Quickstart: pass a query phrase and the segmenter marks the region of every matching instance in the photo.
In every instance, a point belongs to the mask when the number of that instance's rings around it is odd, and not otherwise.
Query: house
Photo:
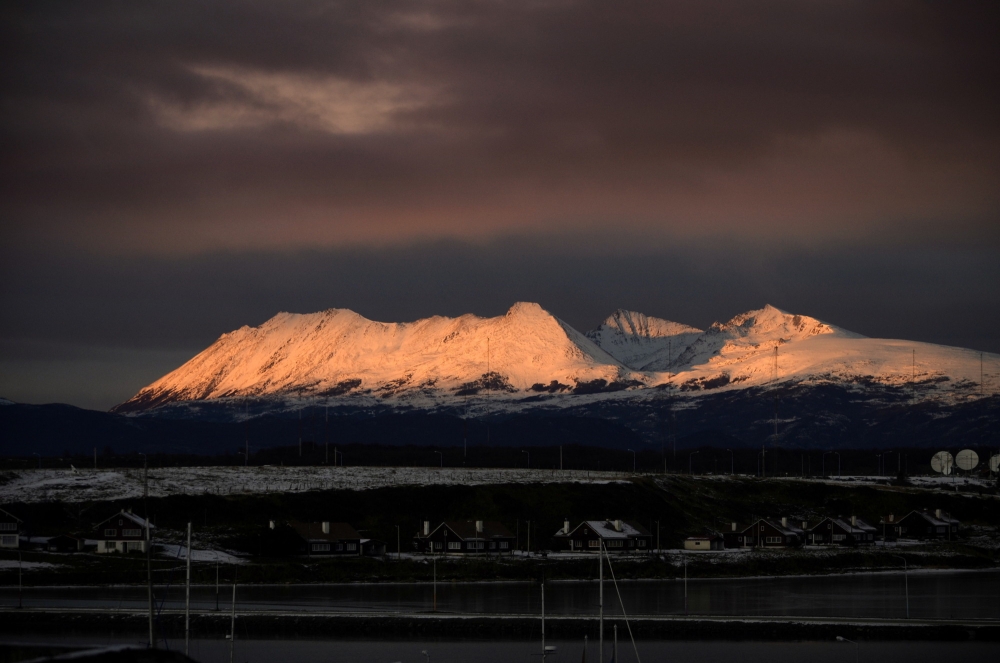
[[[317,523],[290,522],[289,526],[301,539],[299,550],[302,554],[317,555],[361,556],[363,551],[362,546],[362,537],[350,524],[325,521]]]
[[[147,552],[147,538],[146,529],[155,529],[155,527],[145,519],[137,516],[130,511],[123,510],[117,514],[96,525],[94,538],[98,541],[96,550],[98,554],[120,552]]]
[[[817,545],[840,545],[845,546],[874,545],[877,528],[852,515],[849,520],[839,517],[835,518],[831,517],[826,518],[808,531],[807,539],[810,544]]]
[[[20,537],[23,527],[23,521],[7,511],[0,509],[0,548],[18,548],[20,544]]]
[[[926,510],[915,510],[901,518],[892,525],[892,535],[896,538],[931,539],[939,539],[950,540],[957,537],[960,521],[938,508],[933,513]]]
[[[805,532],[807,524],[804,520],[799,527],[789,522],[784,516],[780,521],[764,518],[758,520],[748,527],[739,530],[737,523],[733,522],[731,531],[724,534],[724,540],[726,548],[768,547],[779,548],[797,547],[803,545],[806,539]]]
[[[564,521],[564,527],[553,535],[553,548],[557,550],[596,553],[600,551],[602,542],[605,551],[618,553],[639,552],[649,552],[652,547],[652,535],[641,525],[618,519],[614,520],[596,520],[584,521],[572,528],[569,521]]]
[[[422,530],[414,537],[414,546],[417,552],[429,553],[476,554],[482,553],[487,554],[513,553],[515,545],[515,536],[500,522],[476,520],[477,521],[446,521],[431,529],[431,521],[424,521]]]
[[[366,556],[384,557],[387,552],[387,544],[383,541],[375,539],[361,538],[362,554]]]
[[[725,545],[724,538],[716,533],[711,533],[704,535],[687,537],[684,542],[684,550],[725,550]]]

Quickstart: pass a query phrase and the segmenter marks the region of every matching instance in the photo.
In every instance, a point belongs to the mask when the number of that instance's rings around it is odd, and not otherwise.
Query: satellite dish
[[[989,463],[990,468],[992,472],[996,472],[1000,471],[1000,454],[994,455],[990,458]]]
[[[934,471],[945,474],[946,476],[950,474],[953,466],[953,457],[948,451],[941,451],[934,455],[931,460],[931,466]]]
[[[956,463],[961,470],[970,471],[978,465],[979,459],[978,454],[974,451],[970,449],[964,449],[957,454]]]

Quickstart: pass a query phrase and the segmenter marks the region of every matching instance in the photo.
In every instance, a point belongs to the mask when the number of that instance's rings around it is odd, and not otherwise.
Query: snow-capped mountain
[[[635,370],[672,370],[672,364],[703,331],[684,324],[647,316],[641,313],[619,309],[609,316],[598,328],[586,333],[587,337],[623,364]]]
[[[309,314],[280,313],[257,328],[244,327],[225,335],[181,367],[148,386],[115,410],[129,412],[180,402],[264,400],[287,403],[324,401],[365,407],[374,404],[432,409],[461,403],[474,408],[488,399],[492,408],[569,407],[598,401],[652,398],[664,393],[686,397],[788,383],[920,387],[919,399],[967,398],[980,388],[980,352],[901,340],[870,339],[807,316],[790,314],[768,305],[703,330],[625,310],[616,311],[594,330],[584,335],[536,304],[517,303],[503,316],[484,318],[469,314],[454,318],[437,316],[408,323],[377,323],[344,308]],[[997,371],[998,355],[985,355],[986,376]],[[986,382],[988,393],[996,392],[996,377]]]

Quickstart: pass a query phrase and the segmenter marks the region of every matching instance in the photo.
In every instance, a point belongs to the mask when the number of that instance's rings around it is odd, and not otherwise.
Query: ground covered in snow
[[[503,468],[497,469],[397,467],[213,467],[193,467],[158,468],[149,470],[149,495],[155,497],[186,494],[191,495],[214,494],[293,493],[314,490],[366,490],[394,486],[463,485],[558,483],[583,483],[602,484],[627,480],[625,474],[571,470],[559,471]],[[66,502],[105,501],[139,498],[143,495],[143,470],[115,469],[82,470],[39,469],[6,471],[0,475],[0,503],[61,501]]]

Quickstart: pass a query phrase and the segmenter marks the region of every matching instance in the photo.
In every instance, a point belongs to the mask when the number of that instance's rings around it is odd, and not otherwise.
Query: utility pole
[[[325,464],[328,465],[329,463],[329,434],[328,411],[328,403],[325,407],[325,430],[324,434],[325,448]]]
[[[298,448],[298,454],[301,459],[302,455],[302,411],[300,408],[299,413],[299,425]]]
[[[232,597],[231,620],[230,654],[230,663],[234,663],[235,626],[235,612],[236,590],[237,585],[236,578],[236,568],[234,565],[234,576]]]

